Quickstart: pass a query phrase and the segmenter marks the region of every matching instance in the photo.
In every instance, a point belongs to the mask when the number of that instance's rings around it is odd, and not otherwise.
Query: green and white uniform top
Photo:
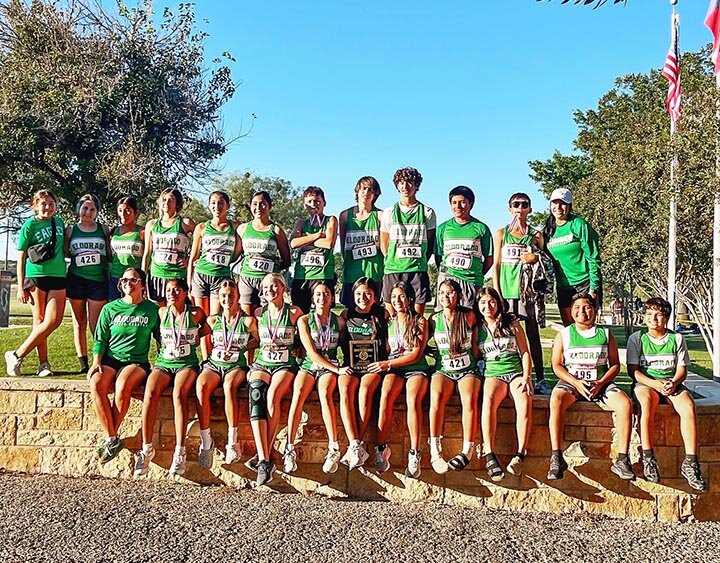
[[[481,324],[478,334],[478,344],[483,356],[485,363],[485,377],[501,377],[523,373],[521,357],[514,334],[509,336],[501,336],[495,337],[488,332],[485,327]]]
[[[125,363],[147,363],[151,338],[159,326],[158,305],[148,300],[144,300],[136,304],[128,304],[122,299],[116,299],[104,305],[99,316],[94,337],[93,353],[106,356],[117,361]]]
[[[461,224],[453,217],[439,226],[437,230],[435,254],[442,255],[441,270],[451,276],[465,281],[477,287],[481,287],[484,283],[483,264],[486,257],[492,256],[493,250],[492,234],[486,224],[473,217],[469,219],[467,223]]]
[[[468,327],[467,335],[460,347],[460,351],[454,354],[451,352],[449,330],[449,326],[442,311],[434,316],[435,323],[434,334],[433,334],[437,350],[435,366],[437,370],[450,374],[457,374],[472,371],[474,371],[475,364],[472,347],[472,330]],[[462,314],[457,311],[456,315]]]
[[[380,210],[371,210],[367,218],[361,220],[356,217],[355,212],[356,207],[354,206],[346,210],[346,227],[343,258],[343,271],[342,278],[344,283],[353,283],[361,277],[368,277],[378,282],[382,280],[384,269],[384,257],[380,250]]]
[[[329,249],[319,248],[313,245],[307,245],[297,250],[298,254],[294,272],[294,278],[300,280],[310,280],[333,279],[335,275],[334,271],[335,267],[334,249]],[[311,218],[305,219],[302,226],[300,236],[304,236],[317,233],[322,231],[326,232],[331,217],[323,215],[322,219],[318,219],[319,223]]]
[[[111,236],[110,243],[113,254],[109,269],[110,277],[117,278],[121,277],[126,269],[130,267],[140,268],[142,264],[142,258],[144,250],[144,242],[141,236],[141,228],[136,225],[133,231],[128,232],[124,234],[120,234],[120,227],[115,228]]]
[[[69,243],[70,261],[68,272],[82,278],[98,282],[105,282],[107,278],[107,247],[104,228],[97,222],[93,232],[82,231],[76,223],[72,226]]]
[[[556,274],[556,279],[558,287],[572,287],[583,284],[589,281],[591,290],[598,290],[601,286],[601,270],[599,240],[597,232],[583,219],[572,214],[564,225],[558,225],[554,234],[546,243],[547,249],[551,256]]]
[[[206,221],[205,228],[202,236],[200,256],[195,264],[195,270],[199,273],[212,277],[231,278],[230,264],[233,258],[236,241],[236,237],[233,224],[230,220],[226,229],[221,231],[214,228],[211,221]]]
[[[187,266],[190,248],[190,238],[183,228],[182,217],[178,216],[170,227],[163,227],[160,219],[156,220],[151,230],[152,240],[152,254],[150,270],[150,276],[167,279],[178,278],[185,278],[187,273]]]
[[[166,316],[160,325],[160,336],[161,346],[155,364],[167,368],[179,368],[198,365],[197,348],[199,326],[193,320],[190,308],[187,304],[182,314],[176,316],[168,306]]]
[[[258,351],[255,362],[261,366],[269,368],[274,368],[295,366],[294,359],[291,355],[293,349],[296,332],[296,328],[291,321],[291,307],[283,305],[277,318],[270,319],[269,309],[265,307],[258,323],[260,345]]]
[[[55,225],[56,238],[54,255],[50,260],[36,264],[27,259],[25,263],[25,277],[66,277],[66,265],[64,257],[64,225],[61,218],[55,217],[45,220],[39,220],[33,216],[24,222],[19,233],[18,250],[27,252],[28,248],[37,244],[50,244],[52,236],[52,225]]]
[[[682,335],[669,330],[661,339],[652,338],[646,329],[631,334],[627,343],[627,364],[637,365],[650,377],[660,379],[667,379],[673,377],[678,366],[686,366],[690,364],[690,358],[686,343]]]
[[[388,344],[390,352],[388,358],[391,360],[413,352],[414,348],[407,348],[397,316],[390,318],[388,325]],[[404,372],[417,371],[426,371],[430,368],[424,353],[418,361],[412,364],[398,367],[397,369]]]
[[[428,264],[428,231],[436,229],[436,220],[435,213],[430,207],[418,202],[411,206],[404,206],[398,203],[386,209],[382,214],[380,230],[389,234],[388,250],[385,260],[384,274],[390,274],[420,272],[427,272]]]
[[[603,377],[608,368],[608,355],[609,329],[596,326],[586,331],[579,331],[574,324],[563,328],[560,332],[562,336],[564,355],[564,365],[570,374],[579,380],[590,381],[595,381]]]
[[[522,270],[522,263],[521,256],[531,250],[533,235],[529,233],[519,238],[512,235],[509,228],[506,226],[503,231],[503,235],[501,253],[500,276],[500,287],[503,297],[507,299],[519,299],[520,293],[520,282]]]
[[[218,314],[211,329],[212,351],[209,359],[215,364],[223,368],[247,367],[246,353],[250,336],[243,316],[239,311],[234,322],[229,322],[222,313]]]
[[[308,316],[308,326],[310,333],[312,339],[318,352],[334,365],[338,366],[337,352],[339,341],[339,326],[336,314],[331,312],[329,325],[323,327],[317,314],[311,312]],[[311,360],[309,356],[306,356],[300,368],[307,371],[317,371],[326,369]]]
[[[277,236],[275,232],[275,224],[271,222],[266,230],[255,230],[251,221],[246,223],[242,241],[244,256],[240,272],[242,276],[254,278],[262,278],[269,273],[274,273],[279,271],[279,256]]]

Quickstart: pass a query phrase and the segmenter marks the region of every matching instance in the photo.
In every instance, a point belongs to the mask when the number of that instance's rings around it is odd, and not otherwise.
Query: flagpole
[[[676,180],[678,161],[675,149],[674,138],[676,127],[676,121],[671,115],[670,124],[670,144],[672,155],[670,165],[670,197],[669,212],[668,243],[668,266],[667,299],[671,306],[671,313],[668,321],[668,325],[670,329],[674,330],[675,326],[676,308],[676,234],[676,220],[677,214],[676,191]],[[671,33],[674,37],[678,24],[679,17],[675,12],[675,6],[679,0],[669,0],[672,7],[671,26]]]

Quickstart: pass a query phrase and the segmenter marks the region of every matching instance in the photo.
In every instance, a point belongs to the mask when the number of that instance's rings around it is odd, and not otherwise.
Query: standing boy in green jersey
[[[418,314],[423,314],[426,304],[431,298],[430,283],[428,273],[428,260],[434,251],[435,243],[436,220],[435,211],[417,200],[416,195],[422,182],[422,177],[416,168],[406,167],[396,171],[393,181],[400,195],[399,202],[385,210],[382,215],[380,229],[380,245],[385,258],[382,297],[391,316],[394,311],[390,303],[392,289],[400,280],[413,287],[416,298],[415,308]]]
[[[471,213],[475,200],[474,192],[467,186],[458,186],[449,191],[449,200],[453,217],[439,226],[436,233],[435,259],[439,264],[438,286],[447,278],[455,280],[461,288],[462,292],[459,305],[471,309],[476,305],[478,290],[483,287],[485,273],[489,271],[493,263],[493,242],[491,233],[487,225],[472,216]]]

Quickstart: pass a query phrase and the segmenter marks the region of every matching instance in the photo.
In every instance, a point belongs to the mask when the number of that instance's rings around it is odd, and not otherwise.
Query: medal
[[[332,327],[331,316],[329,316],[327,325],[324,330],[322,324],[320,317],[316,312],[314,315],[317,328],[318,344],[319,351],[323,352],[327,352],[329,350],[332,338]]]
[[[267,323],[270,330],[270,340],[272,344],[272,349],[276,348],[277,336],[280,326],[285,310],[285,305],[284,303],[273,327],[272,324],[271,314],[269,308],[267,311],[268,319]]]
[[[398,356],[402,356],[405,350],[404,341],[399,332],[399,314],[397,314],[395,318],[394,329],[395,327],[395,340],[396,350],[394,351]]]
[[[182,329],[185,322],[187,306],[179,316],[176,323],[176,318],[171,308],[169,309],[170,325],[173,349],[171,353],[173,357],[177,358],[181,357],[181,352],[180,347],[182,339]]]
[[[222,330],[223,346],[224,352],[222,356],[224,361],[229,361],[232,355],[231,351],[233,338],[241,319],[241,315],[236,313],[236,319],[231,331],[228,336],[228,328],[226,319],[224,314],[222,317]]]

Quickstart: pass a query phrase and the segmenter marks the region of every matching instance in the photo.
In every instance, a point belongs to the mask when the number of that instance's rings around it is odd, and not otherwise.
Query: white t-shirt
[[[383,232],[389,233],[391,229],[394,205],[387,208],[382,212],[380,226],[380,231]],[[436,216],[434,210],[425,204],[425,214],[426,230],[432,230],[436,229]],[[413,211],[420,202],[418,202],[411,206],[405,206],[399,203],[400,211],[406,213]]]

